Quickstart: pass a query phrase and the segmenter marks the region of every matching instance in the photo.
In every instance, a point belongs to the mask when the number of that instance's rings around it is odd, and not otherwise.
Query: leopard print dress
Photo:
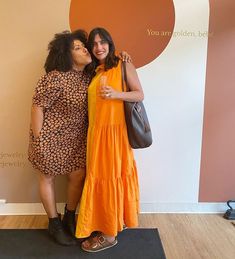
[[[68,72],[63,72],[53,71],[41,77],[37,85],[32,103],[43,108],[44,119],[42,128],[38,137],[34,138],[32,130],[30,128],[30,135],[28,157],[34,168],[40,170],[42,173],[52,175],[60,175],[67,174],[80,168],[84,168],[86,164],[86,140],[88,123],[87,108],[87,91],[90,78],[84,73],[73,70]]]

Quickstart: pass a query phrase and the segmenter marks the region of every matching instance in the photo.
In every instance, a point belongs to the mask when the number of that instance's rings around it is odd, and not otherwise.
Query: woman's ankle
[[[104,234],[103,235],[109,242],[113,242],[114,241],[116,237],[115,236],[111,236]]]

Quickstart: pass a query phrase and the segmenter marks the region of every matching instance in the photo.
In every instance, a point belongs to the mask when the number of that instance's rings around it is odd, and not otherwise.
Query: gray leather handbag
[[[130,145],[133,149],[147,148],[148,147],[152,144],[152,135],[148,119],[145,108],[143,104],[143,102],[130,102],[124,101],[124,107],[125,117],[127,128],[128,137]],[[124,84],[126,84],[126,91],[130,91],[130,90],[127,79],[126,64],[125,62],[122,62],[122,91],[125,91]]]

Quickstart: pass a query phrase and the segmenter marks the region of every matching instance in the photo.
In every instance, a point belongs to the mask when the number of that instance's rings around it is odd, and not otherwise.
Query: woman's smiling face
[[[104,63],[105,60],[109,52],[109,46],[108,42],[104,39],[101,39],[100,35],[98,34],[97,34],[94,39],[92,51],[93,55],[98,59],[100,63]]]

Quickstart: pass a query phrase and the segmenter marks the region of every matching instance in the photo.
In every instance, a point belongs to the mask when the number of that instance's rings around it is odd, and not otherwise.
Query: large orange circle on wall
[[[130,53],[136,67],[140,67],[149,63],[158,57],[166,47],[172,37],[175,21],[175,13],[173,0],[122,0],[116,1],[104,0],[100,1],[88,0],[71,0],[70,11],[70,27],[72,31],[78,29],[84,29],[88,32],[95,27],[103,27],[111,33],[118,51],[125,50]]]

